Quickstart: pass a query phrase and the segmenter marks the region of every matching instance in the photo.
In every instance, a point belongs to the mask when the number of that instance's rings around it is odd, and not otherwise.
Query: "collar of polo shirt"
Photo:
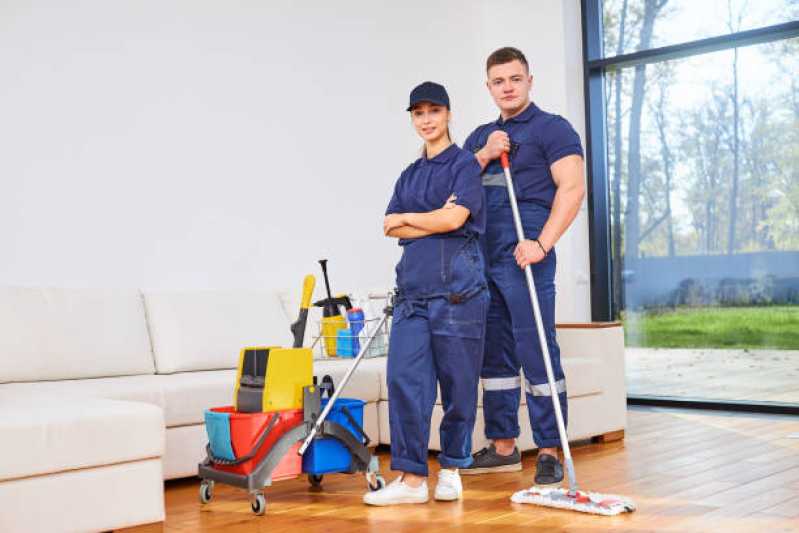
[[[502,119],[501,114],[495,123],[500,126],[508,122],[528,122],[538,111],[537,106],[532,102],[530,102],[529,106],[521,113],[517,115],[506,120]]]
[[[448,162],[451,158],[455,156],[457,152],[457,147],[455,143],[453,143],[431,159],[428,159],[425,157],[422,158],[423,161],[442,164]]]

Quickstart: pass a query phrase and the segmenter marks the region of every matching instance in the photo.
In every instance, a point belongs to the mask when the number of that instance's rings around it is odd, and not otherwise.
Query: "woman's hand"
[[[446,202],[442,207],[442,209],[451,209],[457,206],[458,205],[454,202],[457,200],[457,196],[453,194],[448,198]]]
[[[404,214],[400,213],[388,214],[390,215],[385,216],[383,226],[384,235],[388,236],[389,232],[394,229],[404,226],[406,223],[404,219]]]
[[[515,259],[520,268],[524,268],[529,265],[538,263],[543,260],[546,256],[540,245],[533,240],[525,240],[518,244],[514,252]]]

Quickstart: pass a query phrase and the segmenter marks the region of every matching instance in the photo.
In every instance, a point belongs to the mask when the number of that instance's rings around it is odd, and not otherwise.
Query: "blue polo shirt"
[[[536,203],[551,209],[556,190],[550,168],[553,163],[568,155],[583,155],[580,138],[567,120],[560,116],[543,111],[532,103],[522,113],[507,120],[498,120],[479,126],[465,141],[464,150],[474,153],[484,146],[490,134],[499,129],[509,134],[512,145],[510,157],[512,173],[518,201]],[[505,186],[504,174],[498,159],[487,164],[483,174],[483,186]]]
[[[462,149],[454,143],[430,160],[422,156],[406,168],[397,180],[393,195],[386,210],[386,215],[396,213],[414,213],[429,212],[443,207],[449,197],[454,194],[457,198],[455,203],[469,209],[470,216],[462,227],[452,232],[429,236],[435,238],[459,236],[479,235],[485,232],[486,218],[484,204],[484,193],[481,177],[481,169],[473,153]],[[410,239],[400,239],[399,245],[405,245]]]

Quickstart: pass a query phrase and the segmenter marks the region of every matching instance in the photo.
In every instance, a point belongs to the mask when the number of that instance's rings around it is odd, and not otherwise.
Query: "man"
[[[563,468],[557,454],[560,443],[555,415],[523,269],[528,263],[532,268],[561,408],[565,418],[567,414],[565,382],[555,335],[555,244],[576,217],[585,193],[582,150],[579,137],[569,123],[561,117],[541,110],[530,99],[532,79],[525,55],[516,48],[501,48],[487,58],[487,87],[500,112],[500,119],[477,128],[464,143],[464,149],[472,151],[483,170],[483,184],[486,195],[487,223],[484,245],[491,301],[488,313],[484,362],[481,374],[483,381],[483,403],[486,437],[494,442],[474,455],[472,466],[460,470],[462,474],[521,471],[521,459],[515,440],[519,436],[518,413],[521,386],[520,367],[524,370],[527,407],[535,442],[539,448],[535,484],[557,483],[563,479]],[[503,171],[497,159],[503,151],[509,153],[521,218],[527,240],[518,245]]]

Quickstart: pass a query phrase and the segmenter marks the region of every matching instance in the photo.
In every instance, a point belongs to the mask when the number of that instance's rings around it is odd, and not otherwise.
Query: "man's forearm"
[[[578,213],[585,194],[585,186],[581,183],[576,183],[566,186],[562,186],[557,189],[554,199],[550,215],[538,239],[547,251],[551,250],[563,234],[573,222]]]
[[[486,155],[485,147],[475,152],[475,157],[482,170],[485,170],[486,166],[490,163],[491,159]]]

